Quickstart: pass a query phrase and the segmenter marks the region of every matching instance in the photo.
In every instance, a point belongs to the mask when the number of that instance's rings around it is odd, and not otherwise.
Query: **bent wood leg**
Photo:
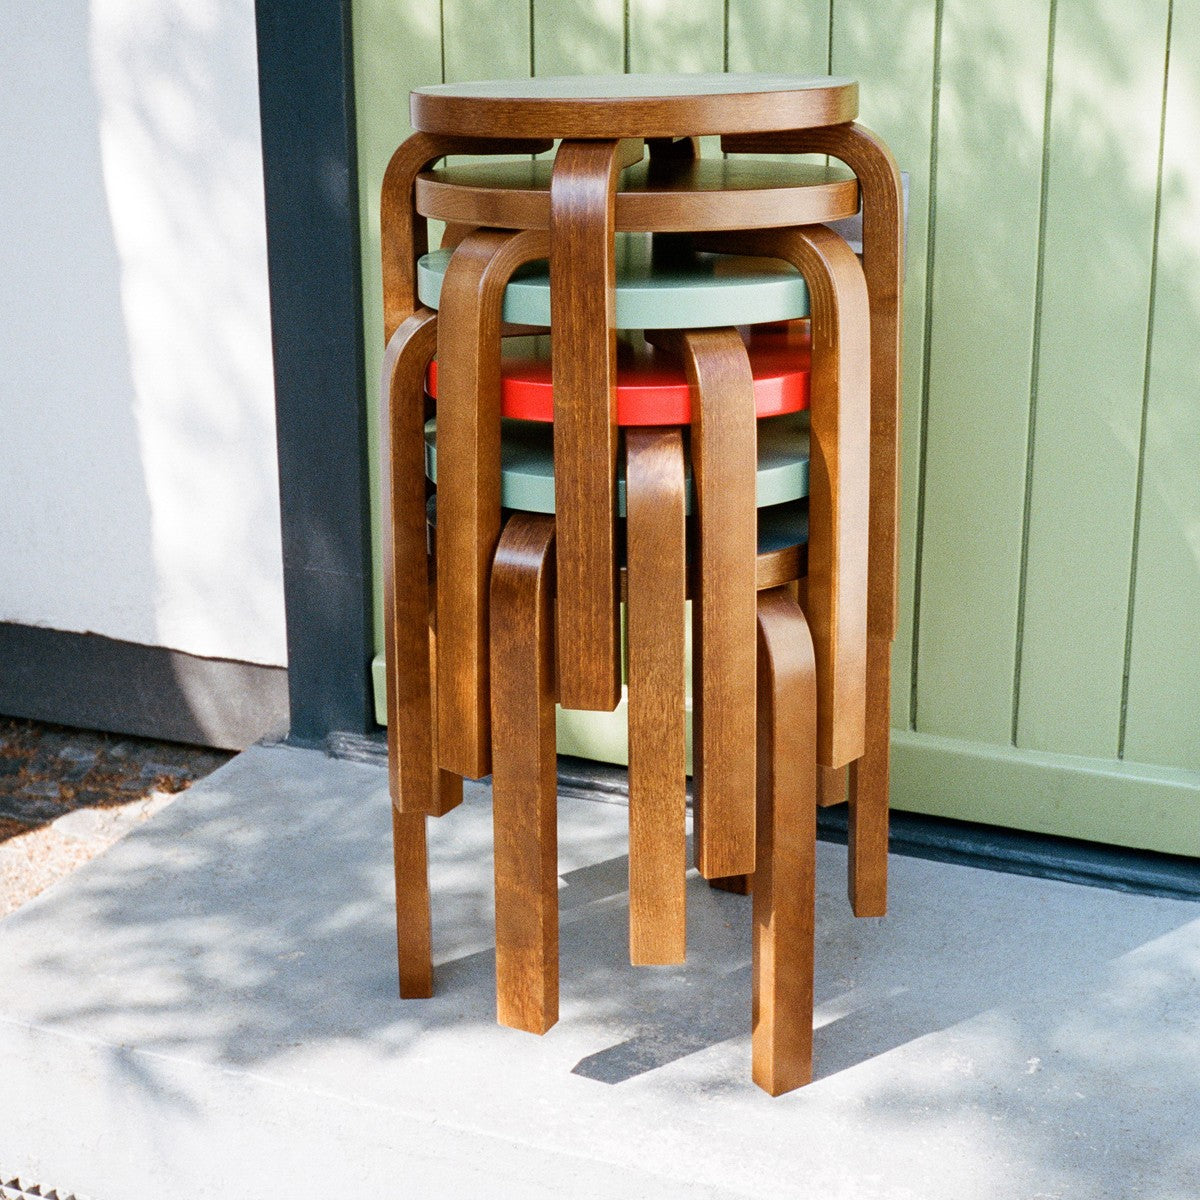
[[[396,330],[419,306],[416,290],[416,260],[428,250],[426,219],[415,210],[414,185],[417,174],[448,154],[506,155],[543,152],[552,145],[551,141],[539,139],[498,139],[414,133],[395,150],[385,171],[381,191],[381,255],[385,344],[390,341]]]
[[[693,715],[694,841],[696,866],[707,880],[752,873],[755,860],[754,783],[756,542],[756,419],[751,370],[744,343],[735,328],[681,332],[655,331],[652,340],[682,356],[692,395],[691,455],[696,502],[697,564],[693,582]]]
[[[646,428],[626,430],[627,528],[627,629],[628,651],[630,961],[635,965],[672,964],[686,961],[686,899],[685,623],[686,567],[685,482],[682,434],[678,428]]]
[[[812,317],[810,526],[807,577],[807,610],[818,667],[818,763],[828,767],[843,767],[862,755],[864,746],[866,658],[870,385],[868,303],[862,268],[844,240],[823,226],[706,236],[697,242],[708,248],[781,258],[801,270],[809,287]]]
[[[848,891],[853,913],[858,917],[876,917],[886,915],[889,826],[890,691],[892,640],[888,635],[868,638],[867,741],[863,756],[851,765],[848,819]]]
[[[426,817],[420,813],[403,813],[392,808],[399,994],[403,998],[429,998],[433,993],[431,925],[426,844]]]
[[[816,677],[814,649],[803,612],[783,588],[763,593],[758,600],[758,849],[753,885],[753,964],[752,1075],[755,1083],[773,1096],[809,1083],[812,1076],[816,808]]]
[[[555,159],[551,184],[550,259],[552,363],[555,415],[553,432],[558,560],[557,634],[560,702],[566,708],[612,711],[620,700],[620,676],[615,536],[617,444],[615,372],[616,366],[614,227],[616,178],[621,164],[620,142],[611,141],[576,142],[562,141]]]
[[[847,786],[849,771],[853,769],[853,764],[849,767],[831,768],[821,767],[818,771],[818,788],[817,801],[818,807],[830,807],[845,803],[847,799]]]
[[[859,179],[863,213],[863,257],[871,319],[871,444],[868,621],[869,630],[866,732],[863,759],[851,773],[850,838],[859,851],[850,858],[850,896],[856,916],[879,916],[886,912],[890,737],[890,655],[880,643],[894,639],[898,616],[898,523],[901,327],[900,300],[904,275],[903,202],[901,178],[895,159],[881,138],[857,123],[760,137],[751,135],[723,139],[722,148],[730,151],[826,153],[846,164]]]
[[[517,513],[510,519],[497,549],[491,584],[492,639],[493,781],[497,988],[497,1013],[500,1024],[542,1034],[558,1019],[558,928],[554,666],[551,600],[555,520],[546,515]]]
[[[488,577],[500,527],[500,333],[503,292],[513,271],[525,262],[548,256],[548,239],[544,230],[509,234],[484,229],[468,235],[455,250],[443,281],[438,322],[439,395],[438,420],[437,624],[439,635],[437,694],[438,760],[442,769],[477,779],[490,771],[488,691],[487,616]]]
[[[431,640],[428,617],[430,587],[427,550],[424,454],[424,376],[436,342],[437,314],[423,308],[401,324],[388,344],[382,373],[381,424],[384,614],[389,780],[392,801],[398,812],[441,815],[461,802],[461,779],[440,777],[435,762],[430,668]]]

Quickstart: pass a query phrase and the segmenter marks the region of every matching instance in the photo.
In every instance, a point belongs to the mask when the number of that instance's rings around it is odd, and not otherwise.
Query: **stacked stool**
[[[878,665],[895,577],[876,561],[894,555],[895,506],[876,516],[894,482],[895,385],[868,384],[874,361],[896,363],[875,349],[876,308],[887,308],[887,202],[870,204],[862,162],[875,170],[874,196],[900,187],[889,155],[851,121],[856,89],[844,81],[772,81],[758,91],[734,77],[664,83],[618,80],[526,81],[528,96],[503,85],[414,93],[415,135],[395,155],[384,185],[386,589],[389,730],[402,995],[427,995],[432,990],[423,818],[448,812],[461,799],[461,778],[493,774],[496,832],[498,1008],[502,1022],[542,1032],[558,1017],[554,706],[612,709],[620,696],[619,611],[624,586],[629,638],[631,958],[641,964],[683,959],[683,802],[684,596],[691,594],[695,616],[696,863],[706,879],[738,889],[753,875],[755,918],[754,1079],[774,1094],[806,1082],[811,1070],[812,880],[818,769],[830,797],[851,768],[852,896],[857,911],[882,910],[886,860],[887,664]],[[806,152],[824,137],[862,151],[855,175],[807,165],[696,159],[693,133],[748,138],[785,131],[784,150]],[[756,555],[756,510],[777,477],[801,477],[803,400],[811,410],[808,543],[802,564],[800,526],[774,516],[778,546]],[[434,601],[426,539],[425,426],[436,402],[437,515]],[[532,152],[564,135],[555,160],[427,170],[443,154]],[[501,364],[502,332],[549,327],[550,361]],[[843,240],[819,223],[852,215],[862,186],[866,274]],[[811,317],[811,350],[779,333],[746,340],[737,328]],[[422,256],[425,216],[447,220],[450,249]],[[646,334],[631,367],[618,360],[616,328]],[[620,513],[617,458],[624,440],[625,514]],[[882,769],[877,725],[880,676],[884,695]],[[436,350],[435,403],[423,387]],[[523,422],[502,429],[502,414],[520,409]],[[651,404],[648,367],[665,399]],[[539,438],[528,418],[553,418]],[[730,153],[764,149],[730,140]]]

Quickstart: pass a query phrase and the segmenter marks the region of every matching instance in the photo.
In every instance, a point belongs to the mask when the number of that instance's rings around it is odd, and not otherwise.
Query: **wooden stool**
[[[575,708],[612,709],[619,694],[617,641],[612,619],[614,593],[612,492],[616,455],[616,425],[612,405],[615,359],[613,324],[615,197],[622,162],[620,138],[649,138],[672,154],[675,140],[699,135],[824,126],[852,120],[857,110],[857,86],[847,79],[718,75],[665,77],[623,76],[518,80],[422,88],[412,94],[411,115],[414,129],[436,134],[524,136],[517,131],[539,130],[536,135],[563,139],[556,154],[550,191],[551,269],[555,276],[555,316],[551,338],[564,351],[555,355],[555,383],[560,405],[556,452],[564,508],[558,515],[559,580],[564,598],[558,609],[564,703]]]
[[[456,448],[452,532],[442,522],[438,554],[457,583],[438,597],[444,647],[439,666],[440,723],[461,746],[442,744],[440,764],[474,776],[487,770],[486,725],[485,592],[486,565],[499,519],[496,472],[498,432],[500,320],[535,326],[549,320],[550,293],[548,273],[530,267],[512,280],[508,269],[539,234],[502,235],[484,230],[465,239],[450,257],[445,251],[424,257],[418,267],[418,290],[425,303],[440,306],[454,337],[439,353],[444,442]],[[742,340],[731,330],[668,332],[683,325],[786,320],[807,314],[809,291],[799,271],[764,272],[761,265],[684,252],[656,258],[646,239],[621,242],[623,270],[616,294],[616,325],[656,328],[683,359],[694,395],[692,445],[699,490],[699,522],[710,527],[701,541],[701,576],[716,582],[750,578],[748,521],[753,510],[748,465],[754,432],[752,383]],[[823,350],[813,369],[814,426],[822,432],[812,451],[824,481],[812,534],[828,603],[812,611],[818,638],[818,675],[831,719],[823,723],[820,738],[822,763],[839,767],[861,753],[865,649],[865,492],[866,482],[865,295],[857,262],[837,236],[819,226],[795,236],[814,251],[803,261],[815,287],[814,331]],[[722,629],[722,642],[701,658],[699,693],[724,697],[708,707],[720,732],[703,743],[715,756],[697,763],[698,807],[705,812],[697,839],[698,866],[708,878],[743,873],[753,865],[752,709],[753,615],[749,587],[700,584],[701,625]],[[490,254],[502,259],[504,270],[488,277],[488,296],[471,304],[467,293],[482,276],[481,261]],[[555,423],[555,472],[559,473],[559,426]],[[844,493],[845,513],[833,505]]]
[[[903,192],[898,166],[883,140],[860,124],[846,123],[825,128],[736,134],[721,138],[726,153],[822,153],[842,161],[855,173],[861,189],[863,235],[862,256],[868,294],[871,331],[871,418],[866,731],[864,753],[852,767],[849,796],[849,892],[857,916],[881,916],[886,912],[890,737],[890,694],[891,648],[898,621],[898,524],[901,330],[900,303],[904,271]],[[766,252],[761,242],[752,241],[755,252]]]

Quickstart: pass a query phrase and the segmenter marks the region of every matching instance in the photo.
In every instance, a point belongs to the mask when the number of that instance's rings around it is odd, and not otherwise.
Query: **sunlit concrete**
[[[562,1020],[542,1039],[495,1026],[492,996],[490,814],[486,787],[471,786],[464,808],[431,825],[438,996],[404,1003],[395,996],[388,811],[383,771],[293,749],[254,748],[194,788],[148,825],[0,925],[0,1171],[104,1200],[228,1197],[730,1197],[1113,1198],[1194,1199],[1200,1172],[1196,1117],[1200,1056],[1200,906],[893,858],[891,916],[856,922],[844,903],[844,850],[821,844],[815,1083],[775,1101],[749,1084],[749,902],[690,881],[690,960],[685,968],[632,969],[626,961],[625,810],[616,804],[561,801]]]

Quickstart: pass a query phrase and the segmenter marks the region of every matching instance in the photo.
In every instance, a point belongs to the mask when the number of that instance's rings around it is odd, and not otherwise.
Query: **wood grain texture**
[[[437,770],[434,749],[430,662],[431,648],[424,467],[424,377],[436,344],[437,314],[422,309],[407,319],[395,332],[386,352],[382,382],[381,472],[384,483],[382,505],[385,640],[389,781],[393,804],[401,812],[440,815],[461,801],[461,781],[442,780]]]
[[[656,138],[711,135],[832,125],[854,120],[858,107],[858,88],[852,81],[822,77],[696,75],[652,76],[635,74],[626,76],[557,77],[468,85],[443,85],[417,89],[411,94],[410,113],[415,130],[450,135],[583,139]]]
[[[823,767],[818,769],[818,779],[817,802],[819,807],[832,807],[847,802],[847,792],[849,772],[850,768],[827,768]]]
[[[867,644],[867,723],[869,734],[864,754],[850,766],[848,825],[848,890],[853,912],[859,917],[886,915],[889,824],[890,741],[889,736],[890,678],[892,643],[890,638],[871,635]]]
[[[858,209],[858,183],[848,172],[818,164],[767,163],[717,159],[688,160],[673,148],[673,157],[655,156],[654,144],[691,147],[691,139],[652,144],[650,159],[622,172],[615,201],[615,228],[619,231],[688,232],[787,226],[830,221],[852,216]],[[449,167],[422,172],[414,181],[417,212],[428,218],[516,229],[549,227],[551,162],[539,160]]]
[[[682,963],[686,956],[686,872],[685,653],[686,531],[683,442],[679,428],[631,429],[626,434],[627,511],[627,635],[628,653],[630,962],[637,965]]]
[[[736,329],[688,331],[670,340],[682,358],[692,392],[691,456],[696,500],[697,553],[695,620],[693,628],[693,715],[694,843],[697,868],[706,879],[752,872],[754,865],[755,560],[757,540],[755,493],[756,436],[752,380],[745,345]]]
[[[853,124],[821,130],[802,131],[768,137],[725,138],[721,145],[730,152],[825,153],[844,162],[855,173],[863,193],[863,269],[866,282],[870,322],[870,502],[868,595],[868,623],[873,635],[894,637],[897,624],[897,557],[901,336],[900,294],[904,277],[902,193],[899,169],[888,147],[879,137],[861,125]]]
[[[500,531],[500,339],[502,297],[510,275],[520,264],[548,255],[548,239],[544,232],[505,233],[483,230],[471,234],[456,248],[443,285],[438,330],[439,386],[439,487],[437,620],[439,636],[437,693],[440,767],[462,776],[479,779],[490,770],[487,632],[487,589],[492,557]]]
[[[402,998],[429,998],[433,993],[432,944],[425,816],[419,813],[401,813],[393,807],[392,812],[399,993]]]
[[[812,1076],[816,818],[816,731],[817,687],[813,646],[803,612],[783,589],[762,594],[758,600],[757,863],[753,881],[753,968],[752,1073],[755,1084],[775,1097],[809,1082]]]
[[[515,513],[499,541],[491,583],[492,642],[493,796],[495,859],[497,1014],[500,1024],[541,1034],[558,1019],[558,930],[555,717],[552,605],[554,518]]]
[[[898,628],[900,383],[902,320],[900,301],[904,277],[902,195],[899,169],[885,142],[869,130],[857,124],[816,131],[805,131],[772,140],[773,148],[796,152],[824,152],[843,161],[858,177],[863,195],[863,265],[869,302],[871,364],[869,522],[867,600],[868,638],[873,642],[892,641]],[[877,645],[869,647],[863,758],[851,775],[850,835],[860,852],[850,857],[851,893],[857,915],[881,915],[886,906],[887,816],[890,794],[890,652]],[[729,139],[730,149],[757,144],[750,140]]]
[[[556,155],[551,186],[550,256],[552,366],[556,413],[554,429],[558,579],[557,634],[560,701],[567,708],[612,711],[620,700],[620,675],[615,541],[617,428],[616,423],[616,366],[614,226],[614,197],[619,157],[619,143],[563,141]]]
[[[401,323],[419,307],[416,291],[415,261],[429,250],[426,219],[415,211],[414,184],[417,175],[448,154],[513,154],[536,153],[549,148],[545,139],[522,140],[505,138],[485,139],[416,133],[405,140],[393,153],[384,174],[380,202],[381,251],[383,289],[384,337],[387,344]]]
[[[870,376],[868,299],[862,268],[844,241],[830,230],[819,226],[805,229],[710,235],[697,240],[705,247],[782,258],[796,266],[807,279],[812,301],[810,533],[808,551],[808,616],[816,649],[820,700],[818,716],[818,762],[831,768],[846,765],[862,754],[864,743],[868,569]]]

